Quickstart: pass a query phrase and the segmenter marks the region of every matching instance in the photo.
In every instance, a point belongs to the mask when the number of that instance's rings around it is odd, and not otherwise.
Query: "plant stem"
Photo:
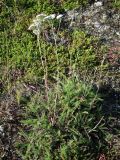
[[[45,63],[44,63],[41,49],[39,36],[37,36],[37,42],[40,54],[41,59],[41,63],[44,71],[44,82],[45,88],[46,100],[48,100],[48,79],[47,81],[48,77],[47,79],[48,76],[47,71],[48,73],[47,68],[47,62],[45,53],[44,52]]]
[[[90,133],[96,129],[98,127],[102,120],[103,120],[104,116],[103,115],[99,122],[95,125],[96,126],[87,133]]]

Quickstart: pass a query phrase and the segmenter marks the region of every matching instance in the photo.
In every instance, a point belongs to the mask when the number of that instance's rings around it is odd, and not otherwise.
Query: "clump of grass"
[[[105,153],[108,148],[107,135],[108,137],[109,132],[105,126],[104,116],[101,109],[100,105],[101,99],[99,95],[92,89],[92,86],[81,81],[77,78],[73,76],[72,78],[62,80],[58,85],[49,90],[48,97],[48,101],[44,98],[44,94],[39,93],[32,97],[30,102],[26,105],[25,119],[21,122],[25,125],[27,130],[20,133],[22,138],[24,141],[19,144],[19,152],[23,160],[30,159],[30,160],[35,159],[48,160],[56,159],[54,160],[61,159],[65,159],[65,160],[69,159],[73,160],[82,159],[96,159],[100,153]]]

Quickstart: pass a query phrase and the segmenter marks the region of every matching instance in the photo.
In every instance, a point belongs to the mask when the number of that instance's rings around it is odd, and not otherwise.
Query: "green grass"
[[[25,126],[29,126],[30,128],[28,132],[21,134],[21,137],[25,139],[26,143],[23,145],[19,145],[19,151],[22,155],[23,159],[46,159],[44,160],[61,159],[72,159],[76,160],[79,159],[93,159],[99,155],[99,152],[104,152],[108,149],[107,140],[108,132],[106,127],[105,129],[104,117],[100,108],[100,104],[99,103],[101,100],[99,96],[93,89],[92,91],[92,86],[85,84],[77,77],[70,77],[72,78],[63,80],[59,85],[55,86],[49,90],[48,95],[48,100],[44,99],[44,94],[40,93],[32,97],[26,108],[26,114],[25,118],[22,122]]]

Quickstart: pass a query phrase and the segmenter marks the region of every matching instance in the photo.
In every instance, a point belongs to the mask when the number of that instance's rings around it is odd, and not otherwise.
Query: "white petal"
[[[59,19],[64,16],[61,14],[57,16],[56,19]]]

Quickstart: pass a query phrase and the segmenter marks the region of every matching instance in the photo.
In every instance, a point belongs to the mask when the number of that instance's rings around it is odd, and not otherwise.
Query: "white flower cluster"
[[[46,14],[40,14],[38,15],[37,15],[33,21],[33,23],[29,26],[28,30],[32,30],[35,35],[39,36],[43,28],[45,22],[50,20],[57,19],[58,19],[58,20],[62,18],[64,16],[62,14],[58,15],[54,14],[51,14],[47,16]]]

